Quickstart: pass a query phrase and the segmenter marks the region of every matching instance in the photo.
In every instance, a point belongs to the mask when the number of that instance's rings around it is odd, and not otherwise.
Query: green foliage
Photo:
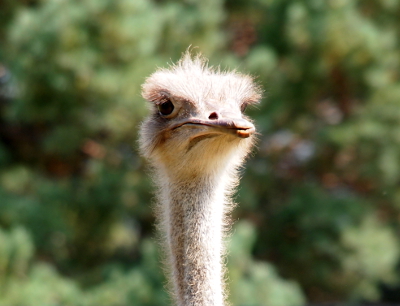
[[[339,296],[344,296],[350,292],[352,299],[363,299],[375,300],[379,298],[378,290],[381,283],[391,283],[396,281],[395,271],[400,250],[393,229],[383,223],[374,215],[370,205],[351,196],[345,197],[339,194],[326,195],[314,185],[310,185],[295,189],[294,196],[288,200],[287,204],[276,209],[271,217],[270,223],[266,229],[269,242],[268,245],[273,245],[274,249],[269,250],[272,257],[277,258],[277,262],[284,274],[296,279],[301,279],[301,283],[311,285],[319,282],[320,290],[325,290]]]
[[[3,292],[1,301],[1,305],[27,305],[31,306],[42,305],[49,306],[58,304],[67,305],[79,305],[79,289],[73,281],[62,278],[55,272],[53,267],[45,264],[36,264],[31,269],[27,275],[29,281],[19,278],[10,277],[7,282],[2,287]]]
[[[390,227],[384,225],[374,216],[367,215],[361,224],[357,227],[351,228],[344,232],[341,238],[343,245],[348,248],[350,252],[341,258],[344,275],[343,276],[349,284],[355,286],[353,293],[353,298],[361,298],[372,300],[378,300],[380,296],[378,286],[381,282],[394,283],[399,280],[395,274],[397,263],[398,265],[399,250],[396,236]]]
[[[259,149],[248,162],[238,195],[239,206],[234,215],[242,220],[233,229],[228,256],[229,282],[232,305],[294,306],[312,302],[379,300],[400,303],[399,295],[389,301],[382,287],[399,287],[400,173],[400,92],[399,71],[400,3],[393,0],[372,1],[236,0],[176,1],[134,0],[46,0],[6,1],[0,3],[0,305],[169,305],[156,246],[153,240],[152,186],[135,146],[137,126],[147,109],[140,96],[140,84],[158,66],[165,67],[190,46],[204,53],[213,64],[254,74],[265,91],[266,100],[247,113],[255,120],[260,134]]]
[[[110,267],[107,278],[105,282],[97,286],[85,293],[83,300],[82,305],[86,306],[105,305],[138,305],[142,306],[153,305],[168,305],[169,299],[165,290],[163,290],[164,279],[161,275],[156,248],[157,246],[149,240],[144,240],[141,247],[143,259],[142,264],[128,271],[124,271],[120,268],[116,267]]]
[[[233,305],[263,305],[290,306],[303,305],[305,301],[300,288],[295,282],[281,279],[272,265],[266,262],[256,261],[252,259],[251,254],[252,248],[255,242],[256,234],[254,227],[249,223],[242,221],[235,227],[233,236],[230,242],[229,247],[230,252],[228,262],[230,281],[231,300]]]

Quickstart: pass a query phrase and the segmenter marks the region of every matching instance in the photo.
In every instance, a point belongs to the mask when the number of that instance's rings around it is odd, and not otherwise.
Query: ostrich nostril
[[[219,116],[217,112],[212,112],[209,116],[208,118],[211,120],[215,120],[219,119]]]

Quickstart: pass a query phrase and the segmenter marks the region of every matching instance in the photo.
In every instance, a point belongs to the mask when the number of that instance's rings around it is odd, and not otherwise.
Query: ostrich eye
[[[241,106],[241,112],[245,112],[246,109],[248,105],[246,104],[248,103],[243,103]]]
[[[165,101],[160,104],[158,106],[159,113],[163,116],[165,116],[169,115],[173,112],[174,108],[174,107],[173,103],[169,100]]]

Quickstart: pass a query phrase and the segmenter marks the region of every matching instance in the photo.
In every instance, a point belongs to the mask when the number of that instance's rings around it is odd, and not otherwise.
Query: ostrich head
[[[236,182],[235,170],[239,167],[250,149],[253,142],[255,130],[254,125],[243,113],[247,106],[258,102],[261,96],[260,90],[254,83],[251,77],[234,72],[224,72],[208,67],[205,60],[200,56],[192,58],[187,52],[179,62],[168,69],[160,69],[150,76],[143,85],[143,97],[150,102],[151,113],[141,126],[139,139],[142,155],[149,159],[155,171],[156,182],[159,188],[157,214],[168,261],[167,267],[170,272],[170,282],[173,287],[173,296],[178,306],[223,306],[225,298],[222,258],[224,251],[223,243],[224,217],[229,210],[229,196]]]
[[[243,114],[246,107],[259,101],[261,96],[260,89],[253,81],[251,77],[235,72],[222,72],[218,69],[209,68],[205,59],[200,56],[193,57],[187,52],[177,64],[167,69],[161,69],[152,74],[143,85],[143,97],[151,103],[151,114],[142,125],[140,141],[142,154],[158,166],[163,166],[166,172],[183,173],[191,175],[195,172],[206,172],[218,170],[229,160],[234,161],[239,164],[249,151],[253,142],[255,129],[253,123]]]

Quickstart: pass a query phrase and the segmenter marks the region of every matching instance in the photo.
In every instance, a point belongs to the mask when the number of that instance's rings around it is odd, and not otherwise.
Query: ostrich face
[[[233,72],[219,72],[205,66],[204,60],[198,57],[193,60],[187,54],[177,65],[167,70],[159,70],[149,77],[143,86],[143,97],[151,103],[151,116],[143,123],[140,142],[143,154],[151,159],[155,159],[165,165],[182,165],[186,168],[191,167],[199,167],[204,168],[205,164],[212,168],[231,153],[237,153],[238,149],[244,151],[243,156],[251,145],[255,127],[243,113],[247,105],[256,103],[260,98],[259,89],[254,84],[250,77]]]

